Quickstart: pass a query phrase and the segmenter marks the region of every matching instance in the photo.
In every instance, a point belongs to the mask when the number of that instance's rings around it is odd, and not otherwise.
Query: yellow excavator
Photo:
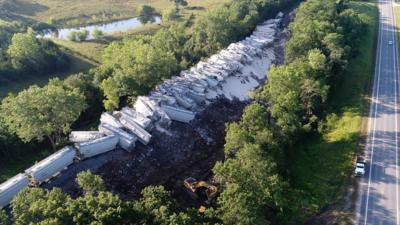
[[[218,187],[205,181],[197,181],[195,178],[189,177],[184,180],[184,185],[187,189],[192,198],[200,200],[200,201],[206,203],[204,204],[210,205],[217,195],[218,193]],[[199,214],[204,214],[206,207],[202,205],[199,209]]]

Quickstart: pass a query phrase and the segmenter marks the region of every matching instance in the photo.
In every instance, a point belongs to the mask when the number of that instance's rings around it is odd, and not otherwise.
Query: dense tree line
[[[16,80],[21,79],[21,76],[26,75],[36,75],[47,74],[65,68],[68,64],[68,58],[60,51],[56,45],[49,41],[36,38],[36,33],[30,28],[27,29],[22,25],[16,22],[7,22],[0,19],[0,78],[5,78],[11,80]]]
[[[231,124],[227,128],[225,151],[226,160],[215,165],[214,170],[215,178],[222,183],[223,191],[218,200],[218,214],[225,224],[279,224],[292,223],[294,218],[301,216],[304,208],[310,207],[311,202],[291,187],[285,166],[291,162],[286,160],[287,151],[291,149],[297,142],[299,137],[315,132],[322,119],[330,89],[341,75],[346,68],[348,59],[353,55],[358,54],[357,49],[359,38],[366,30],[366,25],[363,21],[364,15],[360,14],[349,8],[345,1],[329,1],[308,0],[297,9],[295,21],[289,27],[290,38],[286,44],[285,54],[286,62],[283,66],[273,66],[268,75],[268,83],[252,94],[256,102],[247,107],[240,122]]]
[[[181,210],[177,208],[177,204],[167,191],[162,186],[152,186],[145,188],[142,192],[142,198],[132,201],[123,201],[117,196],[105,190],[105,185],[102,179],[98,175],[94,175],[87,171],[78,174],[76,180],[78,185],[85,194],[75,199],[64,193],[58,187],[51,190],[46,190],[39,188],[29,188],[22,191],[13,199],[12,204],[13,211],[10,219],[7,218],[4,212],[0,209],[0,224],[5,225],[11,223],[18,225],[43,224],[51,225],[90,224],[101,224],[105,225],[110,224],[174,224],[178,225],[209,224],[216,224],[219,220],[213,216],[211,212],[203,216],[199,216],[196,209]]]

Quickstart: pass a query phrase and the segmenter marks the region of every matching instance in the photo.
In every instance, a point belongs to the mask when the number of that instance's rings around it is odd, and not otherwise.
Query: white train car
[[[155,113],[151,107],[146,103],[148,103],[147,98],[143,97],[144,96],[139,96],[136,101],[134,106],[135,110],[135,111],[140,113],[146,117],[150,119],[154,119],[155,115]]]
[[[119,128],[114,127],[109,124],[105,123],[103,123],[99,125],[99,131],[103,132],[109,135],[114,135],[118,137],[119,139],[119,143],[118,143],[120,147],[129,152],[130,152],[135,148],[135,144],[137,140],[137,138],[133,135],[130,134],[123,130]]]
[[[121,113],[127,115],[125,116],[130,116],[132,119],[133,120],[142,127],[147,130],[151,130],[152,126],[152,121],[140,113],[135,111],[131,108],[127,107],[123,107],[125,108],[122,108]]]
[[[145,96],[139,96],[136,101],[134,106],[136,111],[141,113],[152,120],[154,122],[158,125],[159,125],[163,127],[167,127],[171,124],[171,120],[167,114],[161,109],[159,105],[147,97]]]
[[[69,140],[74,143],[85,142],[97,139],[103,137],[104,137],[104,133],[97,131],[72,131],[69,136]]]
[[[181,122],[186,123],[188,123],[195,118],[195,113],[191,111],[186,110],[179,108],[169,106],[165,105],[166,106],[162,106],[162,108],[168,115],[171,119]]]
[[[49,156],[26,170],[25,169],[25,173],[28,174],[31,179],[32,184],[36,185],[41,183],[51,178],[73,163],[76,155],[76,151],[72,146],[68,146],[63,148],[55,153]]]
[[[106,123],[118,128],[122,128],[123,126],[118,120],[117,118],[116,118],[111,114],[107,112],[103,112],[105,113],[102,113],[100,120],[101,123]]]
[[[0,185],[0,208],[7,206],[14,197],[16,195],[23,189],[29,186],[29,179],[27,175],[22,173],[20,173]]]
[[[179,105],[185,108],[189,109],[193,107],[195,103],[194,102],[192,99],[188,98],[187,98],[180,93],[176,92],[174,92],[174,96],[176,99]]]
[[[76,143],[75,146],[79,151],[78,155],[80,159],[90,158],[91,157],[110,151],[115,149],[119,141],[118,137],[114,135],[108,135],[110,136],[101,137],[97,139],[88,141],[86,142]]]
[[[128,131],[135,135],[142,144],[146,145],[149,143],[152,136],[151,134],[150,134],[144,129],[134,121],[132,120],[128,117],[124,115],[122,115],[120,119],[120,121]]]
[[[193,99],[196,103],[200,104],[204,102],[206,99],[206,97],[204,93],[199,93],[195,91],[190,90],[188,93],[188,96]]]

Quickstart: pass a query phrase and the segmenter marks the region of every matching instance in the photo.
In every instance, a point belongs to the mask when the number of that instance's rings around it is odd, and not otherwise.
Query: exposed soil
[[[142,145],[138,145],[135,152],[131,154],[124,160],[119,159],[110,161],[100,168],[98,172],[104,179],[110,191],[119,194],[122,199],[135,199],[140,197],[140,193],[143,188],[150,185],[164,185],[181,204],[185,206],[196,206],[199,202],[192,201],[186,193],[183,187],[183,180],[188,177],[193,177],[197,179],[207,180],[211,178],[211,170],[217,161],[223,160],[224,156],[223,148],[225,133],[225,124],[228,122],[238,121],[241,117],[244,107],[248,104],[238,101],[229,101],[225,99],[218,99],[216,102],[210,105],[203,111],[197,115],[195,119],[189,124],[185,124],[174,121],[165,133],[154,129],[152,140],[147,146]]]

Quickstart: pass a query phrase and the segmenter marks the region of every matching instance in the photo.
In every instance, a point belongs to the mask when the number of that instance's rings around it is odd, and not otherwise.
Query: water
[[[85,29],[89,31],[88,40],[95,39],[92,35],[92,31],[96,29],[101,30],[104,34],[108,34],[116,32],[125,32],[131,29],[139,27],[143,25],[137,17],[135,18],[127,19],[103,24],[99,24],[80,27],[74,28],[67,28],[57,29],[57,32],[49,30],[45,30],[38,36],[45,38],[56,38],[66,40],[68,40],[68,35],[72,32],[76,32]],[[154,19],[154,24],[161,24],[161,18],[157,15]]]

